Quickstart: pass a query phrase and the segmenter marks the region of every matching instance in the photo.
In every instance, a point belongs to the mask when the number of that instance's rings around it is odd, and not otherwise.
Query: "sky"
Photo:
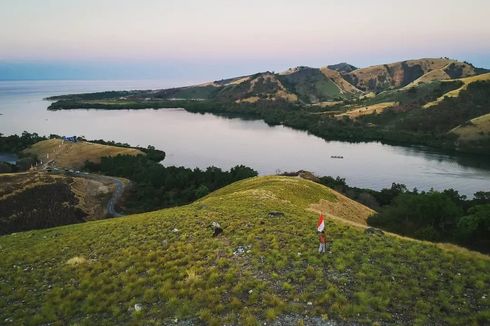
[[[177,0],[0,0],[0,79],[159,79],[174,80],[179,83],[213,80],[261,71],[280,71],[299,65],[318,67],[339,62],[348,62],[359,67],[422,57],[448,57],[468,61],[480,67],[490,68],[490,0],[413,0],[409,1],[375,0]]]

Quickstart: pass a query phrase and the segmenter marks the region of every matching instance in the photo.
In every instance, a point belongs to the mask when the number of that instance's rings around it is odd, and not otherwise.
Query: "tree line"
[[[481,191],[474,194],[472,200],[453,189],[438,191],[432,190],[428,191],[408,190],[406,186],[402,184],[393,183],[390,188],[385,188],[379,191],[348,186],[343,178],[321,177],[318,181],[377,211],[375,215],[368,218],[368,224],[388,231],[418,239],[437,242],[450,242],[490,254],[490,192]]]
[[[250,168],[242,165],[235,166],[228,171],[215,167],[209,167],[204,170],[198,168],[192,169],[181,167],[171,166],[167,167],[160,164],[160,157],[151,154],[134,156],[120,155],[112,157],[103,157],[99,163],[85,162],[85,170],[112,176],[123,177],[131,180],[133,184],[124,203],[123,209],[127,212],[131,213],[148,211],[180,205],[189,203],[206,195],[210,192],[239,180],[255,176],[257,172]]]

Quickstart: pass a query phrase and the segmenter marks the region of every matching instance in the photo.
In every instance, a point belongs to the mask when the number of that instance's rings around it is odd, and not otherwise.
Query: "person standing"
[[[317,228],[319,239],[320,244],[319,249],[319,253],[325,253],[326,251],[326,243],[325,228],[325,224],[323,212],[322,212],[319,217],[318,223],[317,224]]]
[[[319,233],[319,238],[320,244],[319,249],[319,253],[325,253],[326,251],[326,241],[325,232],[324,230],[320,232]]]

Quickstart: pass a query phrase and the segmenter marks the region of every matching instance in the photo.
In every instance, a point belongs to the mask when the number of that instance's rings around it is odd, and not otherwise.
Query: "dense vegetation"
[[[418,107],[412,110],[407,110],[403,112],[384,111],[383,113],[366,118],[365,120],[373,123],[385,125],[396,130],[404,130],[415,133],[433,134],[434,135],[442,134],[467,121],[473,118],[489,113],[490,107],[490,81],[479,81],[469,84],[467,89],[462,91],[459,96],[446,98],[436,106],[428,109]],[[417,88],[412,89],[417,91]]]
[[[6,324],[19,325],[67,324],[72,325],[263,325],[329,325],[485,325],[490,317],[488,290],[490,283],[490,262],[488,257],[450,247],[389,236],[366,235],[363,230],[333,219],[327,220],[327,233],[332,242],[328,254],[318,255],[315,228],[318,214],[305,209],[323,199],[333,203],[337,200],[331,191],[319,184],[296,178],[274,177],[260,177],[241,181],[224,188],[190,205],[127,217],[79,224],[47,230],[31,231],[0,237],[0,320]],[[207,226],[213,221],[219,221],[225,232],[216,238]],[[273,210],[284,212],[284,217],[269,218],[268,213]]]
[[[0,152],[19,153],[23,150],[32,145],[40,141],[48,139],[46,137],[40,136],[36,133],[31,133],[24,131],[21,136],[17,135],[4,136],[4,135],[0,133]]]
[[[142,212],[189,203],[208,194],[209,192],[239,180],[257,175],[256,171],[244,166],[237,166],[228,171],[223,171],[219,168],[210,167],[205,170],[171,166],[167,168],[159,163],[163,158],[154,148],[150,148],[147,155],[132,156],[120,155],[113,157],[103,157],[99,163],[86,162],[85,167],[89,171],[101,173],[107,175],[129,178],[134,184],[126,200],[124,209],[130,212]]]
[[[318,181],[343,193],[353,199],[378,211],[378,213],[368,219],[368,224],[377,227],[393,232],[422,240],[441,242],[452,242],[490,254],[490,192],[476,192],[472,200],[452,189],[445,190],[441,192],[436,191],[420,192],[416,189],[409,191],[404,184],[392,184],[391,188],[386,188],[378,191],[347,186],[343,178],[321,177]]]

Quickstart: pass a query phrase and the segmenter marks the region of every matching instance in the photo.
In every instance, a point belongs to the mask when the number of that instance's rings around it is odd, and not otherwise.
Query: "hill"
[[[486,114],[479,117],[472,119],[463,125],[461,125],[451,130],[450,132],[457,135],[460,141],[469,141],[477,139],[483,136],[490,136],[490,114]]]
[[[159,106],[158,100],[213,100],[217,101],[254,103],[258,101],[271,101],[310,104],[341,99],[348,99],[368,93],[401,88],[410,84],[416,85],[423,82],[461,78],[480,74],[486,70],[477,68],[468,63],[442,58],[427,58],[361,68],[357,68],[347,63],[343,63],[317,68],[302,66],[291,68],[281,73],[264,72],[192,86],[151,91],[132,91],[108,92],[51,97],[50,100],[76,100],[85,103],[85,108],[97,108],[105,106],[111,106],[115,108],[123,101],[128,105],[137,108]],[[64,107],[53,105],[51,109],[59,109]],[[140,100],[146,101],[146,107]]]
[[[56,138],[41,141],[24,150],[24,153],[36,155],[37,157],[45,162],[51,162],[51,164],[60,167],[74,169],[80,169],[84,164],[86,160],[94,163],[99,163],[101,158],[106,156],[129,155],[145,155],[140,149],[112,146],[106,145],[83,141],[75,142],[64,141]]]
[[[114,219],[21,233],[0,237],[0,307],[0,320],[16,324],[190,324],[304,324],[455,324],[483,324],[488,321],[490,313],[488,290],[490,283],[490,260],[485,256],[453,247],[438,245],[386,235],[382,236],[366,233],[361,225],[344,222],[339,216],[352,214],[350,202],[345,202],[332,190],[310,181],[292,177],[258,177],[240,181],[212,193],[191,205]],[[332,216],[327,214],[327,235],[332,242],[329,252],[322,256],[317,253],[317,238],[315,232],[318,204],[324,205],[337,204]],[[214,238],[208,225],[214,221],[220,223],[224,233]],[[284,214],[269,215],[270,211],[278,211]]]
[[[362,68],[358,68],[345,63],[318,68],[299,66],[280,73],[264,72],[192,86],[162,90],[108,92],[57,96],[51,98],[50,110],[87,108],[85,109],[133,109],[182,107],[191,112],[207,113],[264,120],[271,125],[279,124],[306,131],[328,140],[361,141],[378,141],[400,145],[426,145],[452,151],[460,151],[486,154],[490,153],[490,143],[485,139],[461,144],[451,131],[455,127],[490,112],[487,102],[490,92],[490,73],[469,63],[446,58],[424,58]]]
[[[467,63],[444,58],[423,58],[425,59],[410,60],[381,65],[369,66],[371,67],[357,69],[344,74],[344,78],[351,82],[351,84],[364,91],[373,91],[378,92],[389,89],[400,88],[413,83],[427,82],[435,80],[445,80],[473,76],[481,73],[481,70]]]
[[[28,171],[30,172],[0,174],[0,235],[34,229],[39,229],[106,218],[108,214],[107,203],[115,189],[113,178],[84,174],[72,175],[60,173],[48,173],[44,171]]]

